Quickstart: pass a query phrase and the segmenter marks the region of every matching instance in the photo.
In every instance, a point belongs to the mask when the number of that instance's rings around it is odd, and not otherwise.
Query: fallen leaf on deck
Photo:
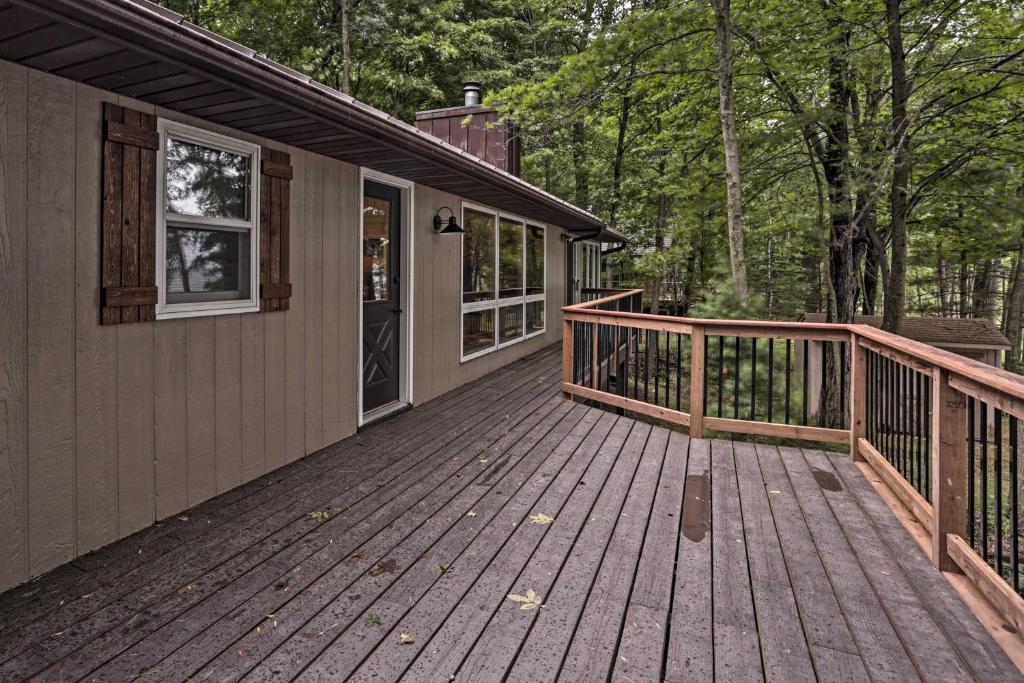
[[[379,563],[367,571],[372,576],[376,576],[382,573],[384,569]]]
[[[470,511],[466,513],[467,518],[468,517],[476,517],[477,515],[478,514],[474,511]]]
[[[509,594],[507,596],[509,600],[520,604],[520,610],[531,610],[542,606],[542,601],[539,595],[532,589],[528,589],[525,595]]]
[[[482,464],[485,464],[490,460],[486,459],[481,459],[478,461]]]
[[[310,516],[315,520],[319,522],[324,522],[329,518],[330,514],[327,510],[322,511],[318,510],[310,513]]]
[[[555,519],[542,513],[538,513],[529,517],[530,521],[535,524],[544,525],[551,524]]]
[[[446,564],[439,564],[438,567],[438,574],[441,575],[448,571],[450,565]]]
[[[374,627],[380,625],[381,621],[379,616],[377,613],[371,612],[365,617],[364,622],[367,627]]]
[[[185,515],[181,515],[178,519],[183,522],[187,522],[190,520],[189,516]]]
[[[411,644],[415,641],[412,635],[408,633],[400,633],[399,638],[399,642],[403,645]]]

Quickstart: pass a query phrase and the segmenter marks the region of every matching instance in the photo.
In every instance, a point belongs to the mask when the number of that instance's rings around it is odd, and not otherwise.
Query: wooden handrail
[[[599,290],[607,296],[563,307],[565,372],[562,385],[565,395],[590,400],[687,427],[692,437],[701,437],[706,429],[742,434],[848,443],[852,458],[873,468],[903,502],[909,501],[917,519],[930,528],[932,561],[941,571],[966,572],[984,594],[1001,596],[997,607],[1011,623],[1024,624],[1024,602],[973,548],[969,563],[965,554],[971,546],[962,538],[967,524],[968,402],[974,400],[982,411],[995,409],[1024,421],[1024,377],[965,357],[862,324],[706,319],[646,313],[635,310],[643,289]],[[826,345],[841,342],[849,349],[848,429],[792,423],[757,420],[754,397],[750,396],[748,419],[722,416],[723,378],[718,385],[719,415],[709,415],[710,395],[704,384],[710,373],[705,366],[709,337],[736,338],[734,358],[738,358],[741,338],[750,338],[753,350],[759,338],[803,341],[804,355],[802,409],[807,408],[807,343],[815,343],[822,353],[823,370]],[[689,340],[689,412],[684,412],[677,392],[674,404],[649,403],[644,396],[621,394],[622,386],[629,385],[627,365],[612,369],[632,352],[633,366],[649,370],[653,347],[656,388],[663,381],[667,398],[669,380],[656,372],[662,352],[668,368],[670,340],[677,339],[673,352],[679,354],[686,336]],[[916,456],[930,459],[928,491],[922,488],[921,465],[910,473],[918,477],[916,487],[885,445],[906,437],[909,424],[919,449]],[[587,342],[584,361],[596,367],[577,385],[573,372],[575,330],[580,330]],[[905,391],[910,382],[929,382],[926,406],[919,387],[907,402]],[[754,386],[756,354],[752,349],[747,357],[751,392]],[[676,372],[676,386],[682,385],[684,373],[678,357],[667,377]],[[885,380],[905,383],[889,395],[878,383]],[[598,335],[606,342],[613,329],[616,343],[598,352]],[[788,340],[786,344],[786,380],[791,376]],[[621,311],[621,300],[633,297],[630,311]],[[926,434],[919,434],[925,416],[931,421]],[[876,369],[871,382],[867,376],[869,366]],[[824,410],[820,394],[816,410]],[[720,359],[718,377],[724,377]],[[887,373],[879,376],[880,363]],[[872,444],[872,433],[880,438]],[[658,336],[665,342],[660,350]],[[738,395],[738,383],[731,393]]]

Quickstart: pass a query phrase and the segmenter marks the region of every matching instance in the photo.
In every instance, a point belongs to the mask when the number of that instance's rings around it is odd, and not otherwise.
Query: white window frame
[[[254,312],[259,312],[259,232],[260,146],[189,125],[159,118],[158,127],[160,143],[158,158],[157,188],[156,275],[158,294],[156,319],[165,319]],[[250,298],[243,300],[166,303],[167,258],[166,245],[168,224],[185,224],[250,233]],[[166,145],[168,137],[251,157],[250,201],[249,220],[189,216],[168,213],[166,206]]]
[[[462,202],[461,217],[464,227],[467,209],[493,216],[494,244],[494,294],[493,299],[468,303],[463,302],[465,235],[460,238],[460,262],[459,297],[460,302],[459,337],[461,362],[466,362],[546,333],[547,314],[546,307],[543,317],[544,328],[527,334],[526,304],[539,301],[546,302],[547,290],[547,227],[535,221],[530,221],[520,216],[469,202]],[[522,296],[500,298],[500,225],[502,220],[519,223],[522,227]],[[464,351],[464,313],[493,310],[494,320],[494,334],[492,346],[466,355]],[[543,293],[526,296],[527,259],[526,247],[528,230],[532,227],[541,229],[543,264]],[[523,332],[516,338],[499,343],[500,309],[517,304],[521,306]]]

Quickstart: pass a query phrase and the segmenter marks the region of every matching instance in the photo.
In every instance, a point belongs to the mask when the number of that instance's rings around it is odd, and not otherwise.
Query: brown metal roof
[[[1010,348],[1010,343],[991,320],[979,318],[904,317],[903,323],[898,331],[899,335],[920,342],[938,346],[949,345],[967,345],[1006,349]],[[854,323],[881,328],[882,316],[856,315]],[[803,320],[807,322],[826,322],[825,313],[804,313]]]
[[[5,59],[236,129],[391,174],[580,233],[599,233],[603,241],[623,241],[622,236],[609,230],[599,218],[418,129],[188,21],[180,15],[145,0],[0,0],[0,58]]]

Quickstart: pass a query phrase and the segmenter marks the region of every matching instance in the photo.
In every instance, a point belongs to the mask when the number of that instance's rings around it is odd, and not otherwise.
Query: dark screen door
[[[367,412],[399,399],[401,297],[400,292],[401,243],[400,190],[367,180],[364,185],[362,262],[363,340],[363,411]]]

